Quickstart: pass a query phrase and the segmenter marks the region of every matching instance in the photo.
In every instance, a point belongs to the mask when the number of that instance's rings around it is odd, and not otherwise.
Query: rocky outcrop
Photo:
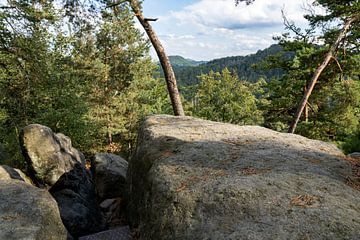
[[[359,158],[360,160],[360,152],[354,152],[350,154],[347,155],[350,157],[355,158]]]
[[[312,140],[293,134],[279,133],[265,128],[253,126],[239,126],[208,121],[187,117],[174,117],[161,115],[147,118],[140,130],[137,149],[129,164],[128,178],[129,184],[129,215],[132,224],[138,227],[142,239],[270,239],[357,239],[360,235],[360,192],[345,183],[348,176],[352,174],[350,164],[343,160],[345,156],[334,145],[319,141]]]
[[[64,240],[67,236],[67,232],[62,223],[57,205],[55,201],[47,191],[34,187],[19,180],[6,180],[0,179],[0,239],[13,240],[25,239],[38,240],[42,240],[46,239],[53,240]]]
[[[80,163],[84,164],[84,157],[82,153],[71,146],[71,139],[60,133],[56,134],[48,127],[37,124],[32,124],[22,129],[20,136],[20,141],[22,150],[29,168],[29,174],[36,183],[51,185],[55,184],[62,174],[71,170],[75,164]]]
[[[92,161],[93,177],[97,195],[101,200],[115,198],[119,197],[123,197],[125,189],[126,179],[126,174],[128,167],[128,162],[119,156],[117,155],[106,153],[97,153],[94,158],[93,163]]]
[[[31,179],[24,174],[21,170],[13,168],[9,166],[5,165],[0,165],[0,180],[6,180],[15,179],[20,180],[29,184],[33,184],[32,183]]]
[[[57,182],[50,188],[50,192],[57,202],[60,210],[60,214],[64,224],[69,232],[74,237],[79,237],[102,231],[106,229],[105,221],[96,202],[95,191],[91,180],[90,173],[80,164],[76,164],[72,170],[63,174]]]

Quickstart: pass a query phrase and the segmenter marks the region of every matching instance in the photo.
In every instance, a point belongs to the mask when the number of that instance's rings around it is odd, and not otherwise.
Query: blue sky
[[[306,26],[306,20],[302,17],[306,12],[305,7],[312,2],[309,0],[257,0],[252,5],[248,6],[241,4],[235,8],[234,0],[145,0],[143,4],[143,9],[145,17],[159,17],[158,21],[152,24],[169,55],[181,55],[185,57],[197,60],[208,60],[227,56],[244,55],[255,52],[260,49],[264,49],[274,43],[272,36],[279,35],[285,30],[282,22],[281,11],[283,9],[288,17],[300,26]],[[151,55],[155,56],[154,51]]]

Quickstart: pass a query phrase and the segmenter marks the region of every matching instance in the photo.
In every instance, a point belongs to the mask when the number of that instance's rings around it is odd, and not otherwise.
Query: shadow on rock
[[[63,174],[55,184],[51,187],[49,191],[58,203],[62,220],[65,226],[71,235],[76,238],[105,230],[106,226],[104,219],[96,202],[95,192],[90,173],[80,164],[76,164],[72,170]]]
[[[250,240],[261,239],[267,240],[276,239],[359,239],[360,233],[360,192],[350,186],[347,182],[348,176],[352,175],[352,168],[343,153],[332,144],[309,139],[293,134],[279,133],[265,128],[253,126],[239,126],[214,122],[188,117],[177,117],[160,115],[148,117],[143,124],[139,132],[137,150],[129,161],[128,182],[128,216],[132,227],[138,227],[141,239],[173,240],[178,239],[186,240],[199,239],[246,239]]]

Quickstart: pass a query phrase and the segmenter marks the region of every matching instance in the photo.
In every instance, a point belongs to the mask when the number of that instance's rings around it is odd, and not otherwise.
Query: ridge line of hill
[[[284,73],[279,69],[275,69],[265,70],[252,67],[272,55],[276,55],[284,50],[279,44],[274,44],[266,48],[255,53],[244,56],[232,56],[206,61],[196,61],[191,59],[187,59],[179,55],[173,56],[169,56],[169,58],[180,86],[188,86],[200,83],[197,76],[202,74],[206,74],[212,71],[217,72],[221,71],[225,68],[227,68],[238,75],[239,79],[251,82],[257,82],[260,78],[264,78],[267,81],[274,77],[279,77]]]

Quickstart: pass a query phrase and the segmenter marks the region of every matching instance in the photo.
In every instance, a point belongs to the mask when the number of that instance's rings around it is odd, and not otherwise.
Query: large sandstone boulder
[[[6,180],[15,179],[20,180],[27,183],[32,184],[32,183],[31,179],[24,174],[21,170],[5,165],[0,165],[0,180]]]
[[[126,177],[128,166],[128,162],[119,156],[114,154],[104,153],[97,153],[94,157],[92,165],[93,171],[93,177],[96,191],[97,195],[101,200],[114,198],[119,197],[123,197],[125,189]]]
[[[6,180],[0,179],[0,239],[7,240],[42,240],[46,239],[57,240],[65,240],[67,236],[67,232],[62,223],[57,205],[55,201],[48,192],[48,191],[34,187],[19,180]]]
[[[176,117],[160,115],[148,117],[140,130],[136,153],[129,162],[128,181],[130,181],[129,192],[129,214],[132,225],[138,225],[141,239],[215,239],[334,239],[360,239],[360,192],[346,184],[346,180],[352,173],[350,164],[343,160],[345,156],[334,145],[319,141],[311,140],[297,135],[281,133],[257,126],[239,126],[208,121],[187,117]]]
[[[105,220],[101,214],[99,206],[97,205],[94,187],[91,178],[90,174],[81,164],[76,164],[72,170],[63,174],[60,178],[49,190],[49,191],[57,202],[60,210],[60,214],[64,224],[71,235],[76,238],[105,230],[106,226]]]
[[[70,138],[60,133],[56,134],[48,127],[37,124],[32,124],[27,126],[21,131],[20,138],[21,147],[24,155],[29,167],[29,173],[35,182],[42,184],[53,185],[59,178],[62,174],[71,170],[75,164],[80,163],[84,164],[84,155],[76,149],[72,147]]]

